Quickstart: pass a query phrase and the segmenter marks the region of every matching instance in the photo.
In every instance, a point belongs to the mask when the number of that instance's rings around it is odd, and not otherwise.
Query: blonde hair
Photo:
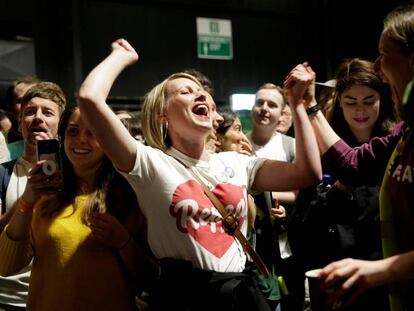
[[[199,81],[191,75],[183,72],[179,72],[171,75],[150,90],[145,96],[142,111],[142,129],[147,145],[164,151],[171,146],[171,142],[167,134],[168,126],[163,117],[164,117],[168,102],[168,99],[166,93],[166,86],[171,81],[180,78],[185,78],[194,81],[198,86],[202,87]]]

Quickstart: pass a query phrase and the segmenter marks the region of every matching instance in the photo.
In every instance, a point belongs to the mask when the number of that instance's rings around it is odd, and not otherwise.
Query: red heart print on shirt
[[[235,241],[235,238],[224,231],[221,220],[222,217],[203,191],[201,186],[196,180],[189,180],[178,186],[174,192],[172,202],[170,206],[170,214],[176,218],[177,229],[184,233],[189,234],[203,247],[216,257],[221,258]],[[214,193],[223,204],[227,210],[231,210],[236,215],[241,225],[247,214],[247,205],[245,199],[246,190],[244,186],[243,187],[230,184],[218,184],[213,191]]]

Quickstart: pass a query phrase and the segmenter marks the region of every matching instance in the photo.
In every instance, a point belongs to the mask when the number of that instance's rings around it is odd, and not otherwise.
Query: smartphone
[[[45,160],[47,161],[42,165],[42,170],[44,174],[50,176],[54,175],[58,171],[62,172],[62,165],[60,153],[60,144],[59,140],[55,139],[48,139],[44,140],[36,140],[37,148],[37,155],[38,161]]]

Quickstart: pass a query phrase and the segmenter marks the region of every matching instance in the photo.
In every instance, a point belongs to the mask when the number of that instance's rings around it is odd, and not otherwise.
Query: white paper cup
[[[320,278],[320,274],[323,269],[313,269],[315,270],[310,270],[305,273],[305,275],[308,281],[309,293],[312,311],[339,311],[343,309],[343,301],[339,300],[333,303],[329,304],[327,302],[328,297],[332,290],[325,291],[321,290],[322,279]]]
[[[321,290],[320,287],[323,281],[319,278],[322,269],[313,269],[315,270],[310,270],[305,273],[306,278],[308,279],[309,289],[309,293],[312,311],[325,311],[332,310],[328,306],[326,302],[326,293]]]

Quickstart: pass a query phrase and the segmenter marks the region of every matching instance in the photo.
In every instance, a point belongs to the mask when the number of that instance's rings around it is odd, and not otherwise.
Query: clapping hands
[[[310,102],[315,96],[315,80],[316,74],[306,62],[298,65],[287,75],[284,84],[285,95],[287,96],[288,100],[291,105],[296,105],[303,102]]]

